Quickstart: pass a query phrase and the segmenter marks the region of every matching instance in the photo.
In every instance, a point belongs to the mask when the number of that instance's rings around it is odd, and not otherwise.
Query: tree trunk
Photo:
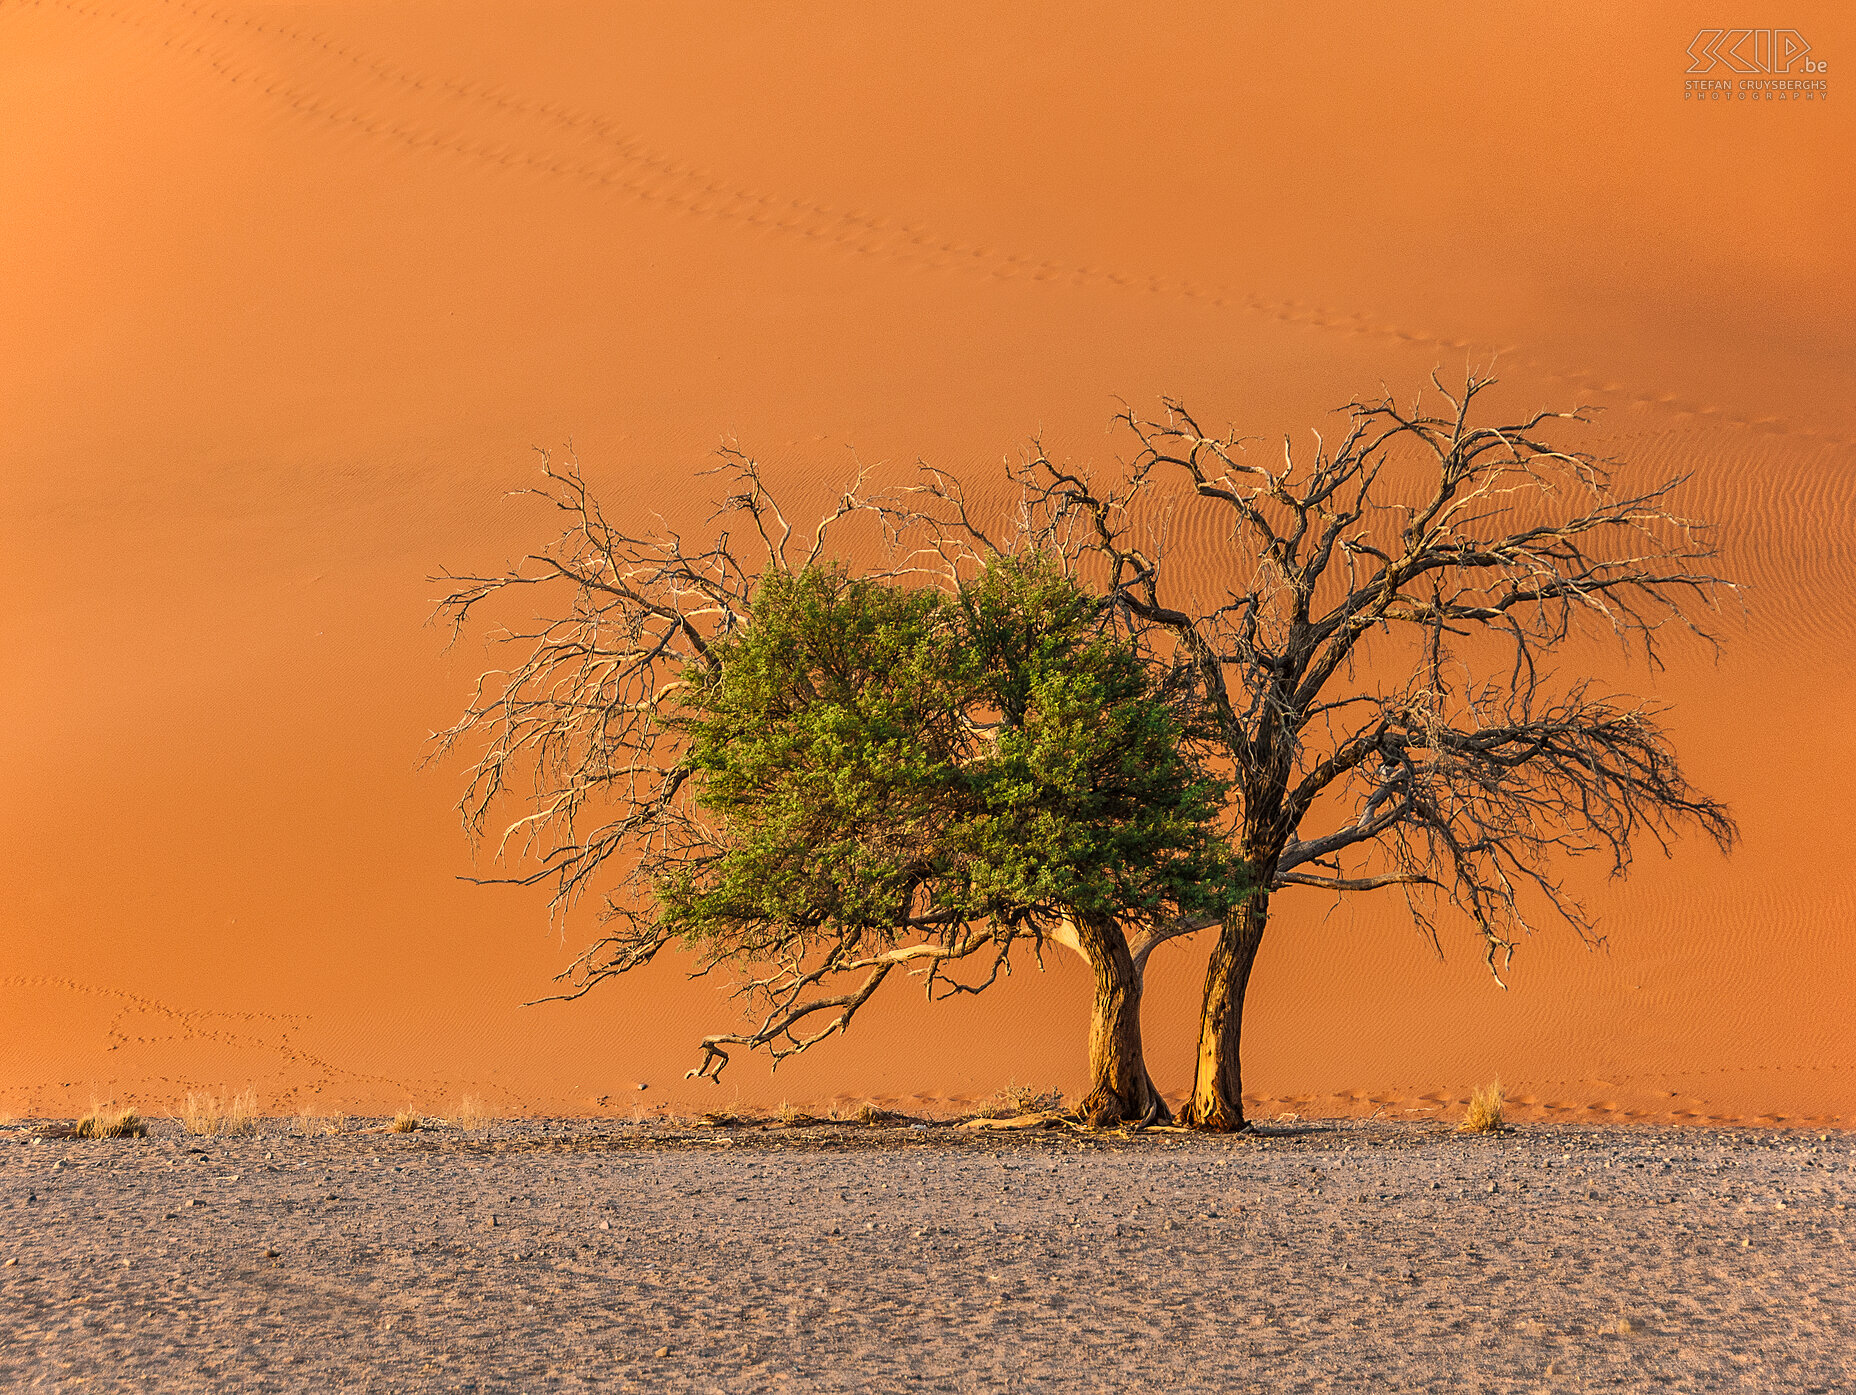
[[[1246,899],[1225,921],[1211,954],[1205,982],[1200,1038],[1193,1093],[1184,1111],[1183,1121],[1194,1128],[1231,1133],[1246,1128],[1242,1104],[1240,1045],[1243,1004],[1248,981],[1268,917],[1268,892],[1259,892]]]
[[[1151,1123],[1171,1120],[1170,1111],[1149,1077],[1144,1061],[1140,1022],[1143,974],[1133,960],[1124,934],[1115,922],[1084,922],[1079,919],[1077,927],[1082,950],[1094,970],[1096,985],[1089,1040],[1090,1092],[1076,1111],[1081,1119],[1099,1127],[1127,1122]]]

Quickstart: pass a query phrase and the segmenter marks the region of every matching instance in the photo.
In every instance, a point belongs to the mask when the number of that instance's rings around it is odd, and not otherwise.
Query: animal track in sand
[[[1001,250],[864,210],[842,210],[821,200],[782,197],[718,178],[706,168],[651,148],[614,118],[583,108],[525,97],[493,84],[418,72],[365,52],[334,37],[182,0],[156,0],[199,21],[308,48],[349,65],[373,82],[506,116],[526,118],[616,149],[617,163],[598,164],[469,135],[448,136],[422,123],[393,119],[264,72],[255,62],[237,66],[203,42],[186,40],[158,21],[134,17],[132,12],[68,0],[20,0],[141,31],[175,53],[203,59],[228,84],[249,85],[301,115],[418,151],[585,184],[679,215],[714,219],[902,264],[983,275],[991,279],[1129,290],[1227,308],[1288,324],[1500,357],[1522,351],[1519,345],[1495,345],[1399,325],[1367,312],[1344,312],[1298,300],[1271,300],[1234,287],[1110,269]],[[1735,416],[1719,406],[1609,380],[1590,369],[1567,370],[1530,356],[1517,362],[1546,378],[1645,408],[1687,417],[1713,418],[1733,427],[1850,445],[1854,439],[1787,423],[1776,417]]]
[[[107,1051],[181,1043],[204,1043],[246,1053],[273,1055],[279,1059],[275,1073],[280,1077],[293,1068],[307,1068],[317,1073],[294,1085],[320,1086],[348,1082],[381,1086],[397,1092],[409,1089],[405,1081],[377,1074],[348,1069],[302,1048],[292,1038],[312,1021],[308,1014],[177,1007],[142,993],[51,975],[11,975],[0,978],[0,988],[47,989],[115,1001],[118,1008],[103,1032]],[[131,1034],[127,1027],[138,1013],[165,1019],[174,1025],[175,1034],[163,1037]],[[155,1077],[180,1089],[200,1088],[213,1082],[176,1081]],[[244,1027],[271,1027],[272,1031],[245,1031]]]

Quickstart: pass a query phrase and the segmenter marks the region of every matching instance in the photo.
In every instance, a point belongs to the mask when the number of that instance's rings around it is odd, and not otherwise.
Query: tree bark
[[[1247,985],[1268,917],[1268,892],[1258,892],[1249,897],[1227,917],[1212,951],[1205,980],[1200,1039],[1193,1091],[1182,1116],[1188,1126],[1210,1131],[1235,1132],[1247,1127],[1243,1112],[1240,1049],[1243,1004]]]
[[[1090,1091],[1077,1109],[1078,1117],[1095,1126],[1111,1126],[1124,1122],[1152,1123],[1171,1120],[1170,1111],[1152,1082],[1144,1062],[1140,1022],[1143,974],[1132,958],[1125,935],[1114,921],[1079,921],[1077,927],[1081,948],[1094,970],[1096,985],[1089,1040]]]

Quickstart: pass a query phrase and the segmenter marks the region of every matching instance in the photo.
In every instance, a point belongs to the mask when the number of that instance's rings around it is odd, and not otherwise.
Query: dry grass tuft
[[[1501,1133],[1505,1126],[1504,1112],[1505,1094],[1501,1081],[1497,1080],[1488,1086],[1479,1088],[1473,1092],[1459,1131],[1482,1134]]]
[[[468,1130],[480,1128],[494,1121],[495,1117],[481,1099],[473,1095],[466,1095],[461,1098],[452,1115],[451,1122],[458,1127]]]
[[[297,1127],[302,1134],[312,1136],[320,1135],[331,1136],[345,1132],[346,1116],[340,1111],[325,1115],[315,1112],[313,1105],[305,1105],[297,1118]]]
[[[872,1126],[902,1117],[883,1109],[872,1101],[868,1100],[854,1106],[843,1103],[836,1103],[829,1110],[826,1117],[828,1122],[842,1124],[854,1123]]]
[[[1064,1102],[1061,1090],[1040,1091],[1034,1086],[1018,1084],[1014,1082],[1001,1089],[977,1111],[976,1117],[989,1119],[1012,1118],[1036,1114],[1061,1112]]]
[[[421,1126],[422,1120],[409,1103],[394,1115],[388,1126],[389,1131],[397,1133],[408,1133],[418,1130]]]
[[[73,1137],[95,1139],[114,1139],[147,1136],[147,1126],[132,1107],[116,1107],[111,1104],[99,1104],[93,1100],[90,1112],[78,1120],[73,1131]]]
[[[255,1092],[248,1090],[229,1098],[203,1093],[189,1092],[177,1118],[188,1132],[197,1135],[251,1136],[257,1132],[258,1115]]]

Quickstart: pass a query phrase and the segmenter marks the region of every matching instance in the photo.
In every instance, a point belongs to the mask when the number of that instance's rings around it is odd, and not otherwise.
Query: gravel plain
[[[1842,1391],[1856,1389],[1856,1255],[1851,1248],[1856,1135],[1526,1126],[1497,1137],[1463,1137],[1438,1124],[1280,1122],[1243,1137],[1083,1135],[1066,1129],[991,1133],[923,1125],[700,1128],[569,1120],[305,1137],[274,1121],[250,1137],[193,1137],[160,1120],[146,1139],[79,1142],[22,1123],[0,1129],[0,1389],[67,1390],[1315,1391]]]

